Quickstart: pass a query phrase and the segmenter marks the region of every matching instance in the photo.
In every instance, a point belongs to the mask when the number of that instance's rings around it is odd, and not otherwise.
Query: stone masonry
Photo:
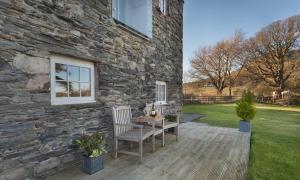
[[[182,48],[183,0],[169,0],[169,15],[163,15],[158,8],[158,0],[153,0],[153,39],[144,38],[121,27],[113,19],[111,13],[111,0],[0,0],[0,179],[44,178],[74,163],[78,163],[78,152],[73,143],[83,129],[89,132],[99,131],[105,134],[108,142],[112,142],[113,134],[111,107],[115,105],[128,104],[133,108],[133,115],[141,114],[146,102],[152,102],[155,98],[155,80],[167,81],[167,101],[172,104],[180,105],[182,100]],[[64,55],[94,62],[96,72],[95,76],[96,86],[96,103],[72,105],[51,105],[50,98],[50,58],[52,54]]]

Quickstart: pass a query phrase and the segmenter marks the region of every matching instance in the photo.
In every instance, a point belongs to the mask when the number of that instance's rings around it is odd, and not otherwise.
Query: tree
[[[232,94],[232,88],[234,85],[236,80],[240,74],[240,73],[243,68],[245,60],[243,50],[244,44],[244,40],[243,35],[241,31],[236,31],[233,37],[229,38],[231,39],[224,40],[217,46],[224,55],[227,70],[226,71],[226,75],[227,83],[229,90],[229,96],[233,95]]]
[[[288,80],[291,76],[300,66],[300,61],[291,58],[294,50],[299,48],[300,42],[300,16],[294,16],[282,21],[278,21],[273,23],[269,25],[264,28],[259,32],[254,37],[247,40],[245,48],[247,55],[247,62],[246,69],[257,78],[258,78],[264,81],[272,87],[276,89],[277,93],[279,94],[286,89],[287,83]]]
[[[213,47],[204,47],[199,49],[195,54],[191,61],[192,70],[193,78],[202,79],[209,79],[216,89],[218,95],[221,95],[223,91],[226,87],[230,87],[230,96],[231,94],[231,87],[233,86],[234,82],[238,76],[240,71],[243,64],[242,48],[243,46],[243,36],[241,32],[236,32],[233,37],[219,42]]]

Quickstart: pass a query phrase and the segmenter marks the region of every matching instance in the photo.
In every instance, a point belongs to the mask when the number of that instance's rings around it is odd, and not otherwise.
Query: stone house
[[[182,101],[182,54],[183,0],[11,0],[0,0],[0,179],[21,179],[25,177],[45,177],[74,163],[78,163],[76,152],[73,142],[82,131],[101,131],[110,143],[113,137],[113,129],[111,113],[111,107],[115,105],[128,104],[132,106],[134,115],[141,114],[145,104],[154,101],[179,105]]]

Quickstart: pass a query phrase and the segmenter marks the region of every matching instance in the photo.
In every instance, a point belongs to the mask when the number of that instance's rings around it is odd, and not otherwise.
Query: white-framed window
[[[152,0],[112,0],[112,14],[113,18],[131,28],[141,33],[146,36],[151,38],[152,36]]]
[[[61,56],[57,55],[53,55],[51,58],[51,104],[56,105],[67,104],[71,104],[90,103],[95,102],[95,97],[94,76],[94,64],[91,62],[81,60],[69,57]]]
[[[162,14],[163,13],[165,15],[167,15],[167,0],[159,0],[159,8]]]
[[[156,103],[161,104],[166,104],[166,82],[160,81],[156,81]]]

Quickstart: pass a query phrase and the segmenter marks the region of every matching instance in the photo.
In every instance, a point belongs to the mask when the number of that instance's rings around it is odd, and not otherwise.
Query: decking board
[[[175,141],[175,137],[171,135],[166,135],[166,147],[160,147],[160,140],[156,143],[157,151],[152,153],[151,142],[145,143],[145,152],[143,164],[138,164],[138,158],[126,155],[122,155],[117,159],[107,159],[105,163],[105,169],[100,172],[90,176],[81,172],[78,167],[70,168],[47,179],[52,180],[64,180],[68,179],[75,180],[110,180],[132,180],[151,179],[155,180],[174,179],[210,179],[214,180],[218,179],[222,179],[238,180],[245,179],[248,161],[250,144],[250,133],[240,133],[237,129],[229,128],[213,127],[204,125],[197,123],[185,123],[180,125],[180,138],[178,142]]]

